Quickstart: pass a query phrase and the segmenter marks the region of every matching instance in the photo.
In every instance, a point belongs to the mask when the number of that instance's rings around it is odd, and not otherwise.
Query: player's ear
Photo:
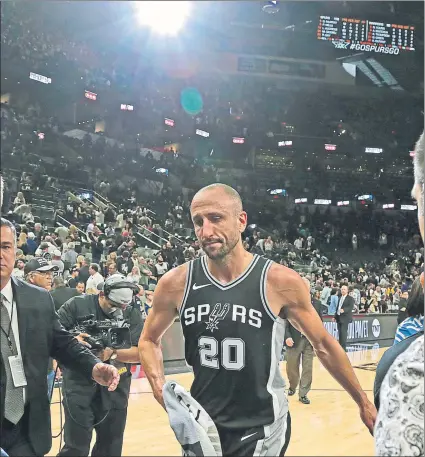
[[[247,213],[244,211],[242,211],[239,215],[239,229],[240,233],[243,233],[245,231],[247,224]]]

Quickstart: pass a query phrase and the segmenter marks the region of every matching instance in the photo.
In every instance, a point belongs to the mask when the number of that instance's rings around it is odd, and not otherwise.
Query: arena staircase
[[[32,201],[31,206],[33,215],[38,217],[41,220],[47,222],[53,222],[58,199],[58,190],[51,188],[46,189],[33,190],[31,193],[32,197]]]

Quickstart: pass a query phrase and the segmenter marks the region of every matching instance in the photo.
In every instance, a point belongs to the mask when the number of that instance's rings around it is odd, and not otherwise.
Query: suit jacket
[[[337,314],[338,312],[339,305],[342,298],[342,296],[340,297],[335,315],[336,320],[341,322],[342,323],[349,323],[353,321],[352,315],[355,304],[354,298],[352,296],[348,295],[346,296],[345,297],[344,302],[341,309],[345,311],[339,315]]]
[[[50,451],[52,443],[51,432],[50,406],[47,394],[47,371],[50,356],[65,366],[78,371],[90,379],[94,365],[100,361],[95,356],[62,327],[55,312],[53,300],[49,293],[45,290],[27,283],[19,279],[12,277],[12,286],[18,319],[20,344],[27,384],[26,388],[26,410],[29,417],[29,428],[28,437],[37,455],[45,455]],[[0,356],[0,405],[1,423],[4,419],[6,384],[6,373],[2,358]]]
[[[70,299],[76,296],[78,296],[81,294],[74,288],[64,286],[60,286],[52,290],[50,293],[54,301],[56,313],[64,303]]]
[[[288,320],[285,333],[285,340],[290,337],[294,341],[294,345],[291,347],[296,347],[303,337],[301,333],[296,329],[292,325]],[[323,321],[322,314],[322,306],[321,301],[316,299],[312,299],[312,304],[319,316],[322,321]]]

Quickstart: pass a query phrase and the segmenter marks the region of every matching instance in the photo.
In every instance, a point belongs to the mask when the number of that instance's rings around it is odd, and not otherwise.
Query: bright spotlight
[[[156,33],[164,35],[176,35],[184,25],[190,11],[190,1],[137,1],[133,2],[137,17],[138,22],[142,25],[150,27]]]

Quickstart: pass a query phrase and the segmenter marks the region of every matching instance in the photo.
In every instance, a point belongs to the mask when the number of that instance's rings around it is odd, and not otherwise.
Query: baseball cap
[[[31,272],[34,271],[44,272],[47,271],[58,271],[59,267],[55,265],[50,264],[46,259],[39,257],[38,258],[34,258],[27,262],[24,268],[24,274],[26,275]]]
[[[53,256],[57,257],[61,257],[61,255],[62,255],[60,250],[56,249],[55,249],[53,253]]]
[[[103,291],[107,288],[111,288],[107,296],[108,299],[117,304],[122,306],[126,306],[130,305],[133,300],[134,292],[139,290],[137,285],[136,285],[130,280],[129,280],[124,276],[120,274],[113,274],[107,278],[104,282],[99,284],[97,287],[98,290]],[[113,288],[119,284],[119,288]]]

